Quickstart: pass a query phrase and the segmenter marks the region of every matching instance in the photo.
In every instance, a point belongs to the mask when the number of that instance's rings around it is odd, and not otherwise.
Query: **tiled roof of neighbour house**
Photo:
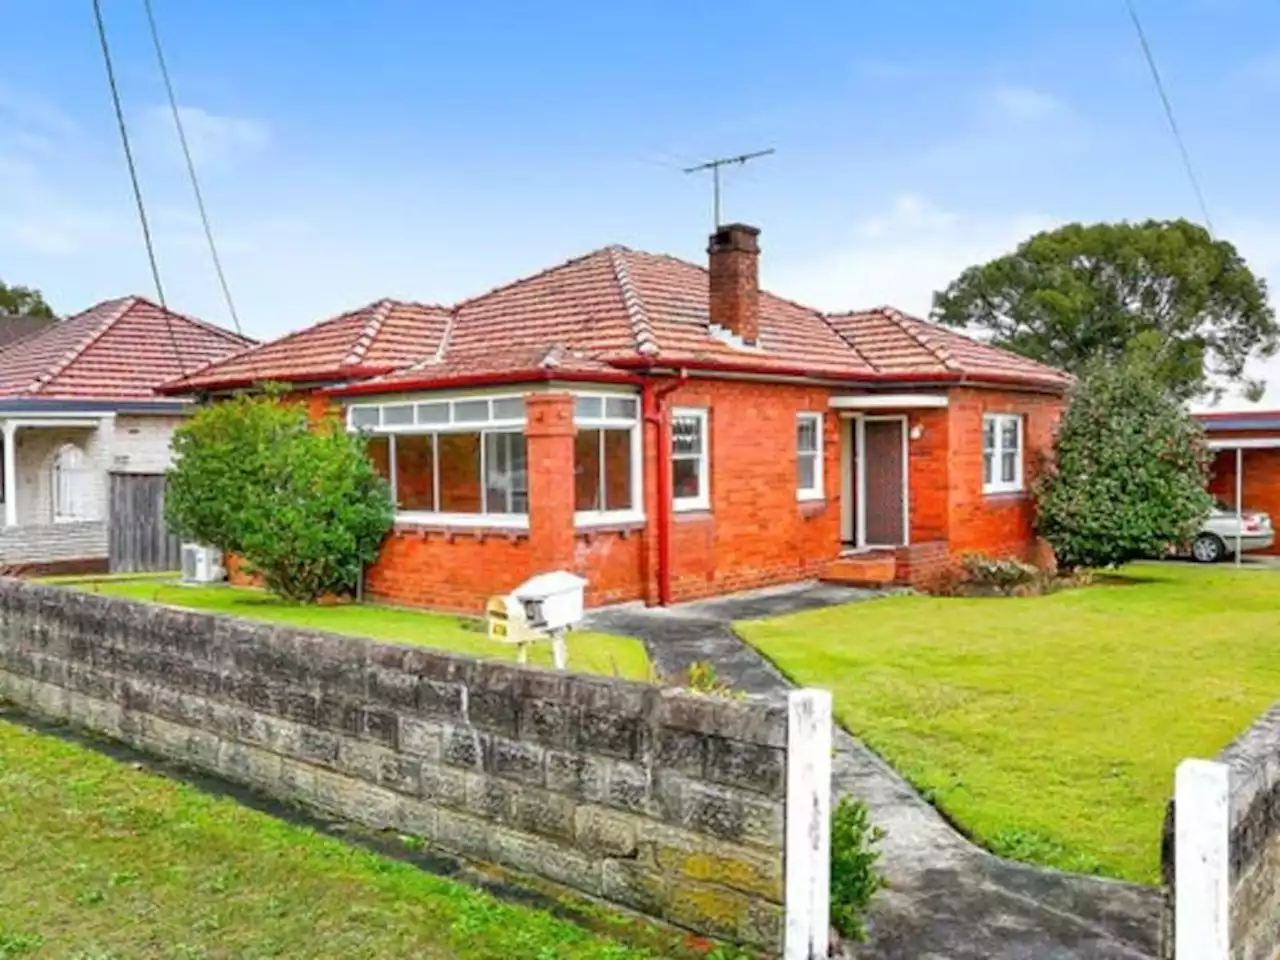
[[[383,299],[213,363],[165,386],[165,393],[249,386],[265,381],[298,382],[330,382],[379,375],[425,357],[437,350],[448,326],[450,310],[446,307]]]
[[[6,316],[0,316],[0,349],[4,349],[10,345],[42,331],[58,322],[56,318],[32,316]]]
[[[1207,432],[1265,430],[1280,430],[1280,410],[1245,410],[1243,411],[1222,411],[1202,412],[1193,414],[1203,425]]]
[[[255,341],[166,309],[142,297],[128,297],[104,302],[0,350],[0,398],[26,397],[107,400],[154,399],[157,386],[198,367],[243,349]]]
[[[865,311],[828,315],[826,320],[882,374],[900,374],[906,380],[913,374],[966,376],[971,378],[1002,379],[1065,389],[1071,378],[1062,371],[1006,350],[991,346],[939,325],[909,316],[888,306]]]
[[[329,392],[343,394],[499,379],[549,379],[546,356],[557,350],[562,377],[681,367],[755,375],[810,376],[861,384],[986,382],[1062,391],[1070,379],[1059,371],[886,308],[830,316],[762,290],[758,293],[758,338],[752,345],[711,324],[708,269],[674,258],[611,245],[464,301],[450,309],[415,307],[417,314],[406,314],[402,336],[384,354],[388,368],[376,370],[375,345],[356,358],[340,347],[372,321],[378,304],[253,349],[165,389],[246,384],[265,379],[288,379],[291,370],[334,385]]]

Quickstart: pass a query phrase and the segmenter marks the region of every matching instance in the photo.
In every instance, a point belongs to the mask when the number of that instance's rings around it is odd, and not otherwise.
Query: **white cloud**
[[[1030,123],[1049,118],[1062,112],[1064,106],[1056,97],[1026,85],[1006,84],[995,87],[988,91],[984,99],[985,107],[994,115],[995,119],[1020,123]]]
[[[933,292],[946,286],[965,268],[1008,252],[1030,235],[1054,224],[1053,218],[1035,213],[1000,215],[965,214],[941,209],[915,193],[897,196],[889,209],[857,221],[846,242],[830,254],[807,263],[781,267],[770,281],[772,286],[789,297],[833,311],[889,304],[916,315],[928,316]]]
[[[217,167],[256,156],[266,149],[271,139],[270,126],[264,121],[253,118],[214,114],[200,107],[179,106],[178,110],[193,159],[198,167]],[[149,108],[144,115],[143,130],[149,146],[166,151],[173,159],[181,159],[181,148],[171,110],[167,105]]]

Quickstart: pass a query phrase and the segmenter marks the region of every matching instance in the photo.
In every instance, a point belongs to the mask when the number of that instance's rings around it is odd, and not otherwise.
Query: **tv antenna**
[[[708,170],[712,171],[713,192],[714,227],[718,228],[721,224],[721,201],[720,168],[732,164],[745,165],[748,161],[776,153],[774,148],[767,149],[730,157],[718,158],[683,169],[686,174]]]

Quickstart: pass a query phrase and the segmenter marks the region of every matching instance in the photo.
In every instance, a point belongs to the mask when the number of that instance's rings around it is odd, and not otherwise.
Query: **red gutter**
[[[670,423],[663,401],[665,397],[684,383],[688,374],[681,369],[676,380],[660,384],[650,380],[643,383],[642,404],[645,423],[653,423],[657,428],[657,501],[655,522],[658,541],[658,597],[660,606],[668,606],[672,601],[671,578],[672,501],[671,490],[671,450]]]
[[[373,394],[387,394],[474,385],[495,385],[548,382],[614,383],[636,385],[645,383],[641,377],[630,373],[602,371],[598,372],[560,371],[540,369],[500,373],[478,373],[470,375],[397,379],[392,381],[365,382],[319,391],[327,396],[347,396]]]
[[[958,373],[941,371],[929,372],[893,373],[870,371],[865,373],[849,374],[793,367],[708,360],[673,360],[666,364],[658,363],[647,357],[622,357],[610,360],[611,365],[628,369],[644,369],[652,373],[662,369],[694,370],[707,372],[798,377],[846,382],[851,386],[865,385],[870,386],[926,384],[951,385],[987,384],[1008,385],[1061,391],[1067,388],[1068,382],[1057,384],[1047,379],[1042,380],[1013,374]]]

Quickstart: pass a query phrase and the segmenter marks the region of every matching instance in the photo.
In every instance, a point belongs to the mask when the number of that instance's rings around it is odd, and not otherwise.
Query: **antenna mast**
[[[713,205],[714,225],[717,229],[721,224],[721,203],[720,168],[732,164],[744,165],[748,161],[776,153],[774,147],[736,156],[715,159],[684,169],[685,174],[711,170],[713,182]]]

